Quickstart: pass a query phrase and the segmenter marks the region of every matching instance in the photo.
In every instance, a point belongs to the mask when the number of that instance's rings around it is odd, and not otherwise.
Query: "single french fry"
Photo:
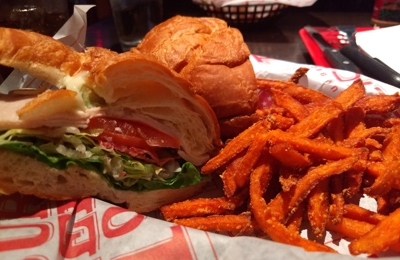
[[[268,153],[267,149],[264,149],[261,154],[258,161],[257,162],[254,169],[251,174],[255,172],[259,172],[264,173],[260,179],[263,189],[264,194],[266,190],[275,172],[276,172],[277,164],[273,157]]]
[[[348,204],[344,205],[344,213],[343,215],[344,217],[360,221],[362,221],[375,225],[386,218],[386,216],[366,209],[354,204]]]
[[[258,161],[258,167],[251,174],[261,174],[260,184],[263,189],[262,193],[271,193],[272,189],[274,191],[266,197],[272,198],[271,199],[268,204],[268,208],[269,208],[273,218],[280,222],[285,218],[288,212],[287,202],[288,202],[291,195],[291,192],[283,192],[274,190],[275,186],[274,188],[269,186],[271,180],[272,182],[277,175],[275,174],[277,165],[275,164],[272,156],[267,152],[265,152],[261,155],[266,159]],[[291,189],[295,189],[293,185]],[[272,184],[278,184],[277,182]],[[275,196],[272,194],[276,194]]]
[[[241,152],[249,146],[251,142],[254,138],[259,132],[268,131],[267,126],[263,121],[259,121],[244,131],[235,138],[230,141],[220,152],[219,154],[211,159],[202,167],[201,172],[204,174],[210,174],[219,168],[227,164],[232,159]]]
[[[361,131],[365,130],[365,121],[364,123],[365,117],[365,113],[362,108],[356,107],[352,107],[347,110],[346,111],[344,115],[344,125],[345,123],[344,135],[345,139],[349,138],[353,136],[356,136],[358,132],[357,131],[361,130]]]
[[[358,255],[363,253],[370,254],[374,254],[388,250],[392,246],[398,244],[400,240],[400,207],[387,217],[376,225],[376,226],[367,233],[361,237],[352,241],[349,245],[349,249],[350,253],[354,255]]]
[[[251,231],[253,230],[250,212],[246,212],[238,215],[214,215],[203,217],[196,217],[180,219],[175,219],[173,222],[177,224],[201,230],[209,231],[228,232],[240,232]]]
[[[298,68],[288,81],[298,84],[300,79],[308,72],[309,68],[303,67],[299,67],[301,68]]]
[[[169,221],[175,219],[179,218],[194,217],[202,216],[211,215],[223,214],[231,211],[242,204],[246,198],[248,193],[248,189],[243,189],[231,198],[224,197],[212,198],[203,198],[188,200],[180,202],[175,203],[161,207],[160,210],[165,220]]]
[[[308,138],[300,137],[277,129],[272,131],[268,132],[268,139],[271,144],[276,144],[285,142],[291,145],[300,152],[311,154],[325,159],[332,160],[336,160],[345,158],[350,156],[359,155],[364,149],[349,148],[333,145],[312,140]]]
[[[272,145],[269,149],[270,154],[287,167],[295,168],[304,168],[309,167],[312,163],[312,161],[307,157],[296,150],[288,143],[279,143],[275,145]]]
[[[338,117],[343,111],[342,106],[338,103],[334,101],[328,102],[322,107],[313,111],[309,116],[297,123],[287,130],[287,132],[292,133],[301,137],[311,137],[319,131],[334,119]]]
[[[400,141],[400,125],[396,125],[391,128],[391,132],[389,133],[384,141],[384,148],[382,151],[384,157],[393,160],[398,157],[398,156],[400,149],[400,145],[399,147]]]
[[[267,142],[268,138],[267,134],[262,133],[255,136],[247,152],[244,156],[237,168],[234,177],[236,183],[238,188],[242,188],[248,182],[250,174],[253,168],[260,156],[261,152],[265,146]],[[226,194],[228,197],[230,195]]]
[[[330,219],[333,224],[336,224],[340,222],[343,216],[344,206],[345,202],[343,192],[342,194],[343,188],[343,174],[338,175],[330,176],[331,204],[329,208]]]
[[[386,194],[382,196],[378,196],[376,199],[377,203],[377,212],[380,214],[384,215],[388,215],[390,212],[390,203],[389,203],[387,194]]]
[[[275,89],[270,89],[275,104],[286,109],[297,121],[300,121],[307,117],[309,114],[308,110],[298,101],[285,92]]]
[[[368,150],[364,150],[360,155],[360,160],[356,162],[356,163],[351,169],[344,173],[343,178],[343,195],[347,198],[352,198],[358,194],[361,190],[364,173],[366,171],[367,165],[368,154]]]
[[[313,113],[315,110],[320,109],[328,102],[329,102],[329,100],[325,100],[325,101],[318,102],[314,102],[305,104],[303,104],[305,108],[310,112],[308,113]]]
[[[263,196],[266,186],[266,176],[271,176],[273,173],[269,167],[259,168],[252,172],[250,182],[250,204],[253,215],[259,226],[265,233],[275,241],[287,244],[303,247],[305,250],[310,251],[337,252],[330,247],[322,245],[302,237],[296,232],[291,231],[275,218],[272,210],[267,205]]]
[[[257,79],[257,84],[259,89],[268,90],[272,88],[278,89],[282,91],[287,93],[299,101],[303,104],[306,104],[316,102],[323,102],[328,101],[331,99],[322,93],[305,87],[294,83],[289,81],[276,80],[268,79]]]
[[[400,96],[397,94],[393,95],[373,95],[365,96],[356,102],[354,106],[362,108],[365,112],[367,114],[385,114],[393,111],[400,107]]]
[[[214,214],[221,214],[235,209],[236,205],[224,197],[219,198],[203,198],[191,200],[188,200],[161,207],[160,209],[163,216],[165,220],[169,221],[177,218],[181,218],[197,216],[204,216]]]
[[[327,230],[333,231],[335,232],[343,235],[350,238],[359,238],[361,237],[370,231],[376,225],[362,221],[349,218],[345,217],[343,217],[340,223],[334,223],[330,220],[329,219],[326,225]]]
[[[344,124],[344,120],[343,116],[339,116],[331,121],[327,126],[326,128],[329,134],[330,139],[335,143],[339,143],[343,141],[345,139],[344,134],[344,129],[345,125]]]
[[[271,129],[277,129],[286,130],[290,128],[295,122],[294,118],[286,117],[279,114],[271,114],[265,118],[271,125]]]
[[[300,227],[302,223],[305,209],[305,205],[304,200],[297,208],[296,210],[287,221],[287,227],[291,232],[295,232],[299,233]]]
[[[311,191],[307,198],[307,214],[309,222],[313,231],[317,238],[321,238],[324,232],[325,232],[326,224],[328,220],[329,216],[329,178],[326,178],[318,183]]]
[[[286,224],[288,220],[290,217],[289,212],[289,208],[288,204],[290,201],[291,195],[292,197],[295,189],[294,185],[290,190],[286,192],[282,191],[277,194],[267,205],[269,210],[270,210],[270,216],[274,218],[277,221],[281,222],[282,224]]]
[[[340,104],[341,104],[344,110],[348,109],[352,106],[361,98],[365,95],[365,88],[363,83],[361,79],[356,79],[351,85],[340,93],[334,100]]]
[[[362,185],[363,175],[364,177],[364,171],[357,169],[351,169],[344,174],[344,181],[343,179],[344,184],[343,195],[347,198],[352,198],[357,194],[358,194],[361,189]]]
[[[224,194],[228,197],[231,197],[235,193],[238,188],[235,180],[235,176],[236,170],[239,166],[240,165],[242,160],[243,160],[244,153],[241,153],[240,155],[233,159],[220,176],[222,181],[223,185]]]
[[[386,169],[385,165],[380,161],[379,162],[369,163],[366,170],[368,174],[369,174],[375,177],[376,178],[384,173]]]

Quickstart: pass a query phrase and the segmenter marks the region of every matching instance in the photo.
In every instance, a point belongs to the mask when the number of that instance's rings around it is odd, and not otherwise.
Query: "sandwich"
[[[142,52],[152,54],[161,62],[191,82],[195,92],[201,96],[209,103],[219,120],[222,138],[227,139],[233,137],[259,120],[256,111],[258,107],[258,93],[255,73],[249,58],[250,52],[243,39],[241,32],[237,28],[228,27],[227,23],[221,19],[208,17],[188,17],[177,15],[157,25],[146,35],[138,46],[133,51],[137,49]]]
[[[80,53],[72,50],[54,39],[37,33],[0,27],[0,64],[21,70],[43,81],[43,87],[33,90],[21,89],[0,95],[0,194],[22,193],[53,200],[67,200],[94,197],[125,206],[129,209],[138,212],[148,212],[170,203],[188,198],[200,192],[208,178],[200,174],[197,167],[205,163],[221,146],[218,120],[207,102],[194,92],[189,82],[151,56],[137,50],[119,54],[100,47],[91,47]]]

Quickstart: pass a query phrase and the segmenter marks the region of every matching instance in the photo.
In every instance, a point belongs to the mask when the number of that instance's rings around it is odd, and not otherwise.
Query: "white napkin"
[[[356,33],[356,41],[360,48],[371,56],[377,58],[396,71],[400,74],[400,25],[378,29],[360,32]]]

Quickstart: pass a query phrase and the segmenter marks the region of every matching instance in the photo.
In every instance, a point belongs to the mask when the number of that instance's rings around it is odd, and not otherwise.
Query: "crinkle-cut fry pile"
[[[202,198],[189,200],[162,207],[161,211],[166,220],[202,230],[234,232],[240,234],[251,231],[257,234],[261,232],[275,241],[302,247],[308,251],[336,252],[332,249],[320,242],[327,231],[333,231],[352,239],[349,245],[349,252],[354,255],[363,254],[373,255],[390,249],[400,253],[400,120],[392,115],[400,106],[400,95],[366,95],[363,83],[360,79],[356,80],[345,90],[333,99],[298,84],[298,80],[308,71],[301,67],[288,81],[258,79],[258,85],[261,90],[270,92],[275,104],[271,107],[258,111],[262,119],[227,143],[220,153],[206,163],[202,168],[202,174],[218,173],[223,182],[224,196],[217,198]],[[358,206],[358,200],[364,193],[377,201],[378,209],[376,213]],[[307,222],[316,239],[307,239],[300,236],[299,230],[301,222]]]

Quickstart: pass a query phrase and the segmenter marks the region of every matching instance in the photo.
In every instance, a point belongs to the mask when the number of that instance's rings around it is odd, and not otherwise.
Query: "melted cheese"
[[[71,76],[65,76],[62,81],[62,86],[69,90],[74,91],[77,93],[76,98],[79,103],[80,103],[82,108],[85,108],[84,101],[82,98],[81,88],[86,84],[86,81],[88,77],[89,73],[88,71],[81,71],[76,74],[77,75]]]
[[[85,86],[86,82],[89,72],[87,71],[80,71],[80,72],[73,76],[67,76],[63,78],[62,84],[66,89],[74,91],[78,93],[80,93],[80,89],[84,84]]]

